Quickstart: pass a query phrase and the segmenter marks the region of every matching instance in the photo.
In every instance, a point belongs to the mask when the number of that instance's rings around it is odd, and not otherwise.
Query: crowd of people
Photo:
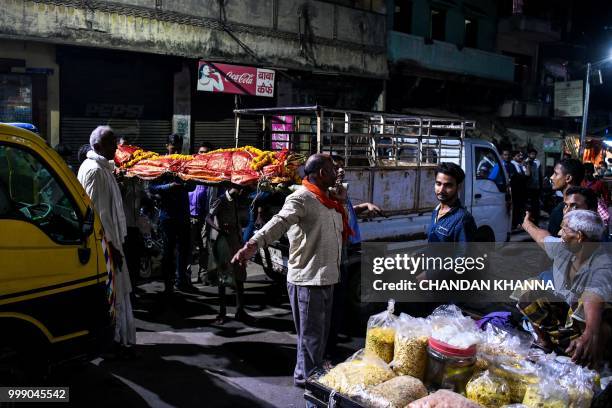
[[[226,289],[232,287],[236,295],[235,319],[251,325],[256,322],[245,310],[244,289],[247,263],[256,253],[286,235],[289,242],[287,290],[297,334],[297,359],[294,375],[294,383],[301,387],[314,370],[324,365],[326,354],[333,350],[342,319],[348,281],[347,258],[348,248],[361,242],[358,218],[380,216],[384,211],[372,203],[351,204],[344,181],[344,158],[335,155],[313,154],[305,163],[302,185],[286,197],[280,211],[264,221],[265,194],[236,187],[221,188],[180,181],[170,177],[157,179],[145,186],[140,182],[117,173],[112,162],[118,143],[127,143],[108,127],[102,126],[92,131],[89,146],[83,148],[78,178],[99,213],[105,232],[105,242],[116,270],[115,314],[116,320],[115,341],[120,352],[129,354],[136,337],[130,294],[135,286],[139,268],[139,234],[136,221],[143,201],[155,196],[159,210],[159,226],[163,239],[162,272],[166,293],[199,291],[192,284],[191,263],[198,263],[202,283],[218,285],[219,311],[215,324],[226,322]],[[612,325],[608,306],[612,295],[612,262],[609,251],[597,244],[608,239],[608,191],[602,179],[609,170],[566,157],[557,163],[550,179],[554,190],[560,193],[560,202],[549,213],[548,228],[540,228],[540,195],[545,178],[535,150],[531,148],[525,158],[521,152],[502,151],[503,164],[509,179],[513,198],[514,224],[522,227],[553,261],[552,270],[543,272],[539,279],[552,280],[565,308],[550,299],[523,297],[518,306],[536,332],[541,346],[568,354],[576,361],[586,364],[602,361]],[[461,167],[452,163],[439,163],[435,170],[434,192],[439,203],[433,212],[427,236],[428,242],[470,242],[476,240],[476,222],[458,198],[466,175]],[[179,135],[170,135],[167,145],[168,154],[180,153],[184,141]],[[243,229],[238,209],[240,200],[250,201],[247,227]],[[196,153],[205,153],[213,147],[203,143]],[[441,278],[421,273],[417,280]],[[194,246],[198,255],[193,259]]]
[[[609,219],[607,208],[610,201],[609,193],[606,185],[602,178],[612,174],[605,162],[601,160],[596,168],[592,163],[583,163],[579,160],[569,157],[565,157],[555,164],[553,171],[549,178],[549,186],[545,186],[547,179],[544,175],[543,166],[537,158],[538,152],[534,149],[529,149],[526,156],[522,151],[512,151],[508,149],[502,149],[501,154],[504,167],[509,178],[512,195],[513,216],[512,223],[513,227],[520,226],[526,212],[529,211],[535,224],[539,222],[545,187],[550,187],[554,193],[553,204],[557,204],[549,212],[550,217],[548,227],[551,234],[556,234],[561,224],[563,204],[561,202],[566,190],[571,187],[580,186],[590,189],[596,194],[598,202],[597,210],[600,216],[607,223]]]
[[[183,292],[197,292],[191,279],[192,245],[196,246],[199,252],[198,264],[201,270],[210,272],[206,275],[209,279],[215,275],[215,283],[219,285],[220,309],[217,324],[225,321],[225,286],[231,285],[235,287],[238,307],[236,318],[248,323],[250,317],[244,312],[242,287],[246,274],[243,268],[230,264],[231,256],[241,241],[239,222],[231,199],[240,192],[235,188],[220,193],[217,188],[183,182],[171,177],[157,179],[147,185],[138,179],[126,177],[115,169],[113,161],[118,144],[127,144],[127,139],[117,136],[109,126],[100,126],[93,131],[88,144],[82,146],[78,153],[79,167],[77,176],[99,214],[105,233],[104,245],[112,261],[114,272],[114,284],[113,305],[115,326],[114,347],[109,354],[119,357],[134,357],[135,328],[132,310],[133,293],[139,275],[143,253],[143,241],[138,221],[154,199],[159,210],[156,220],[163,242],[161,271],[164,283],[164,295],[172,295],[175,290]],[[168,155],[181,152],[183,140],[178,134],[169,135],[166,147]],[[198,153],[205,153],[213,148],[205,144],[198,148]]]

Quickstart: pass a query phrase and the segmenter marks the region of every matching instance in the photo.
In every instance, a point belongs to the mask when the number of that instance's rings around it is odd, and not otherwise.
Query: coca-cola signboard
[[[209,62],[205,61],[199,61],[198,69],[197,90],[200,91],[224,93],[250,95],[270,97],[274,97],[274,89],[275,71],[266,69]]]

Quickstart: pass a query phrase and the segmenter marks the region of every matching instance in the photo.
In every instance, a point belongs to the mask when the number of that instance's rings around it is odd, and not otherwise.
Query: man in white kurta
[[[92,150],[87,153],[87,158],[81,165],[78,172],[78,179],[91,199],[94,207],[100,216],[106,240],[111,251],[111,255],[115,266],[115,312],[116,316],[114,340],[121,346],[127,346],[136,342],[134,319],[130,299],[131,287],[129,275],[122,248],[127,232],[126,220],[122,202],[121,193],[113,172],[114,168],[113,160],[116,149],[116,138],[111,128],[107,126],[100,126],[91,133],[90,140]]]

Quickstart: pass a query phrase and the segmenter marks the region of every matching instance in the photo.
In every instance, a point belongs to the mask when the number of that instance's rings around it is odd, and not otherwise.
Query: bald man
[[[86,158],[81,165],[78,172],[78,179],[91,199],[94,207],[98,213],[104,229],[104,233],[114,265],[114,284],[115,334],[114,338],[115,342],[116,352],[128,356],[134,354],[130,346],[136,344],[135,326],[130,298],[130,294],[132,290],[123,247],[127,233],[127,228],[121,193],[114,175],[114,166],[113,161],[117,145],[117,139],[112,129],[107,126],[99,126],[91,133],[90,140],[91,150],[87,152]]]
[[[297,334],[297,361],[294,373],[294,385],[303,387],[306,379],[318,368],[322,366],[329,331],[332,309],[333,285],[338,282],[339,276],[342,243],[351,233],[346,212],[343,205],[329,196],[328,190],[335,184],[336,172],[332,158],[327,155],[317,154],[309,157],[305,165],[306,177],[298,190],[287,197],[283,208],[247,242],[243,248],[237,252],[232,261],[244,263],[254,255],[258,249],[270,245],[286,233],[290,243],[287,282],[287,286]]]

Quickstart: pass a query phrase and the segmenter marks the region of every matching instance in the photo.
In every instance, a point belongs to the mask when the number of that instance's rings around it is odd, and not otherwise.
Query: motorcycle
[[[140,261],[140,266],[139,277],[146,279],[156,276],[161,276],[161,271],[163,248],[163,242],[161,234],[159,230],[159,209],[153,205],[143,206],[140,211],[140,215],[137,224],[143,238],[143,249]]]

